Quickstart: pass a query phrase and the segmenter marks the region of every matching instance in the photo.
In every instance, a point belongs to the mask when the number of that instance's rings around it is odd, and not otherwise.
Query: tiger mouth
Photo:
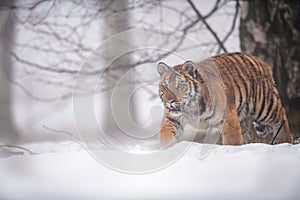
[[[178,111],[176,112],[181,111],[181,107],[178,105],[179,104],[174,102],[170,103],[166,102],[165,105],[166,108],[170,110],[168,111]]]

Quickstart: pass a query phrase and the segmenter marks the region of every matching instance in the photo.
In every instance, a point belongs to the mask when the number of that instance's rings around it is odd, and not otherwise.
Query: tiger
[[[184,133],[184,127],[193,120],[199,121],[203,124],[209,122],[209,127],[216,127],[220,129],[221,140],[221,144],[226,145],[243,145],[243,127],[242,125],[245,120],[251,119],[253,128],[258,136],[263,137],[270,134],[275,140],[275,144],[282,143],[292,143],[292,139],[286,114],[273,78],[271,66],[256,56],[252,56],[245,53],[236,52],[216,55],[197,63],[190,61],[172,67],[162,62],[158,63],[157,67],[157,71],[160,77],[159,84],[159,94],[164,106],[164,112],[159,134],[161,147],[173,143],[179,140]],[[197,129],[205,129],[207,125]]]

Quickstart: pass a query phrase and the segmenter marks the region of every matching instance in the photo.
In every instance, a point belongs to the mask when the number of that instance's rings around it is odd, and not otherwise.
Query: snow
[[[237,199],[299,199],[300,193],[299,189],[300,181],[300,145],[281,144],[272,146],[264,144],[251,144],[240,146],[220,146],[216,145],[208,156],[200,158],[199,153],[204,144],[181,142],[170,148],[175,148],[181,145],[192,144],[182,157],[172,164],[165,168],[152,173],[138,174],[123,173],[111,169],[96,161],[90,154],[77,144],[66,144],[60,149],[55,152],[46,151],[47,144],[44,144],[44,151],[37,155],[12,156],[0,159],[0,199],[110,199]],[[38,147],[28,146],[33,151],[37,151]]]

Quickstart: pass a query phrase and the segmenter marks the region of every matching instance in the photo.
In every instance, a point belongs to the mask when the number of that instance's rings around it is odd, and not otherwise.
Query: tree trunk
[[[255,0],[251,1],[246,1],[242,2],[241,16],[240,21],[240,30],[241,50],[252,55],[255,55],[261,58],[271,65],[273,69],[273,75],[283,103],[287,111],[292,132],[297,135],[300,128],[298,121],[300,114],[299,104],[300,90],[300,11],[300,2],[291,0],[266,1]]]
[[[13,125],[12,118],[12,107],[11,105],[12,101],[10,80],[11,72],[11,67],[10,52],[12,43],[13,35],[13,24],[11,20],[11,12],[9,9],[5,10],[5,9],[0,11],[0,45],[1,43],[0,50],[0,142],[11,143],[17,142],[19,136],[16,131]]]
[[[110,44],[109,49],[105,49],[105,55],[107,67],[104,76],[102,77],[105,81],[105,84],[109,89],[105,91],[105,100],[103,104],[105,108],[103,113],[104,117],[104,129],[105,133],[121,140],[124,132],[129,130],[132,123],[130,120],[135,115],[134,106],[134,100],[129,102],[134,86],[132,83],[133,78],[130,74],[131,67],[129,54],[124,55],[124,49],[130,45],[130,39],[128,35],[122,36],[121,38],[117,36],[117,34],[127,30],[129,27],[129,12],[126,11],[126,7],[128,6],[128,2],[125,0],[123,1],[114,1],[110,2],[108,9],[117,14],[110,15],[105,18],[105,27],[103,33],[105,35],[105,39],[110,40]],[[117,39],[113,38],[117,37]]]

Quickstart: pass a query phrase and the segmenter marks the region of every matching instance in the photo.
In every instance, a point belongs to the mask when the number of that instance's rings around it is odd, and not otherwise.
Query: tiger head
[[[164,63],[160,62],[157,67],[157,70],[160,75],[159,90],[159,95],[165,106],[170,112],[181,112],[186,106],[190,101],[195,92],[192,91],[191,86],[186,73],[193,72],[194,68],[194,63],[188,61],[183,64],[174,67],[170,67]]]

